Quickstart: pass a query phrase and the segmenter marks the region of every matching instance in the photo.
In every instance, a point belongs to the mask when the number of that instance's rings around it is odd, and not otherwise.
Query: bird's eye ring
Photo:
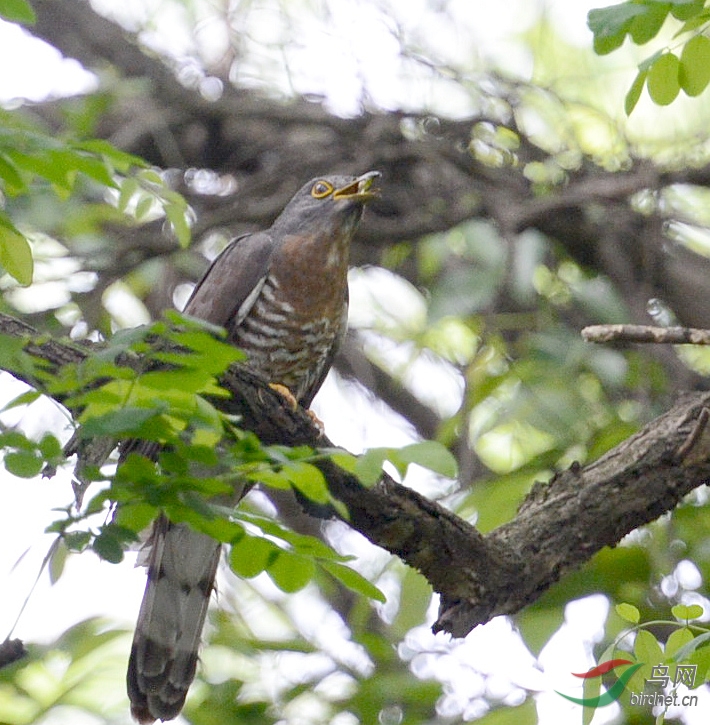
[[[316,182],[313,186],[311,190],[311,196],[317,199],[324,198],[331,194],[333,190],[333,186],[329,182],[322,180]]]

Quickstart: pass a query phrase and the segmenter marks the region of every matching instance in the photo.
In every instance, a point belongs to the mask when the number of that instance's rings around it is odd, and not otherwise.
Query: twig
[[[583,328],[581,334],[586,341],[598,343],[618,342],[670,344],[710,345],[710,330],[704,329],[681,327],[661,327],[644,325],[622,324],[612,324],[610,325],[594,325]]]

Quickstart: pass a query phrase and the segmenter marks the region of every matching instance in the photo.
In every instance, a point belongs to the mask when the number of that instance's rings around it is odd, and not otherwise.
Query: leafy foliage
[[[700,688],[709,679],[708,674],[710,667],[710,648],[706,645],[710,637],[710,631],[701,626],[689,624],[689,620],[702,618],[705,610],[699,605],[676,605],[673,609],[673,616],[685,622],[657,620],[650,622],[640,622],[640,611],[634,606],[626,602],[616,605],[616,612],[623,619],[634,624],[633,628],[623,630],[598,658],[600,667],[590,670],[585,681],[584,698],[591,699],[599,697],[602,682],[601,675],[611,670],[608,666],[616,662],[628,664],[620,678],[610,690],[618,691],[617,696],[622,692],[621,684],[630,691],[636,693],[658,693],[664,696],[670,692],[670,697],[664,702],[665,708],[655,721],[661,724],[674,700],[673,695],[681,684],[691,690]],[[584,707],[584,723],[591,722],[596,708],[595,704]],[[661,642],[654,633],[656,631],[670,630]],[[589,677],[597,671],[598,675]]]
[[[594,50],[601,55],[608,54],[621,46],[627,36],[637,45],[644,45],[658,36],[667,19],[674,18],[679,26],[673,37],[685,37],[680,55],[672,49],[659,50],[647,58],[639,65],[638,72],[626,96],[625,109],[627,114],[631,114],[637,103],[645,85],[651,98],[657,105],[664,106],[673,102],[681,90],[688,96],[693,97],[701,94],[710,82],[710,39],[702,33],[710,26],[710,10],[702,0],[671,0],[667,2],[629,0],[623,3],[589,11],[588,24],[594,35]]]
[[[122,632],[99,619],[93,619],[76,624],[48,645],[32,645],[29,656],[10,667],[0,671],[0,718],[4,722],[26,725],[41,722],[52,712],[65,707],[71,712],[88,711],[99,717],[118,711],[122,703],[114,694],[106,696],[111,690],[107,686],[120,672],[123,667],[121,647]]]
[[[90,547],[102,558],[114,563],[122,561],[125,544],[136,541],[141,530],[163,510],[173,521],[186,522],[232,547],[231,563],[235,573],[251,579],[265,570],[280,589],[290,593],[304,588],[316,574],[316,565],[352,590],[383,602],[383,594],[363,577],[343,565],[348,560],[314,537],[296,534],[268,518],[233,510],[227,505],[236,482],[258,482],[277,489],[295,489],[318,503],[339,504],[332,500],[321,472],[313,463],[322,455],[308,448],[263,447],[254,435],[240,430],[234,420],[214,407],[214,398],[226,395],[217,378],[242,357],[241,351],[215,337],[213,326],[169,312],[165,321],[117,334],[108,345],[79,364],[63,366],[57,375],[37,370],[37,376],[43,380],[42,393],[62,397],[69,408],[81,411],[77,417],[80,456],[82,442],[108,437],[115,444],[136,439],[157,445],[157,462],[131,452],[113,475],[101,472],[100,465],[84,473],[107,484],[76,514],[68,510],[48,528],[61,534],[66,548],[80,550]],[[56,469],[63,459],[60,443],[48,433],[37,444],[15,429],[0,435],[6,470],[21,477],[35,477],[47,466]],[[112,521],[89,530],[81,528],[82,523],[116,502],[121,506]],[[425,462],[428,457],[423,450],[408,457]],[[140,360],[140,365],[126,365],[129,359]]]
[[[129,203],[134,202],[134,216],[137,221],[142,221],[155,206],[159,207],[168,218],[181,245],[186,246],[191,238],[186,204],[181,196],[167,187],[159,174],[148,168],[142,159],[119,150],[102,140],[79,140],[59,139],[34,123],[30,123],[17,112],[0,111],[0,192],[10,199],[38,192],[37,188],[48,188],[60,199],[66,199],[87,181],[102,189],[118,191],[118,210],[128,212]],[[5,211],[0,211],[0,266],[22,285],[29,285],[33,278],[33,258],[30,245],[33,231],[22,232]]]
[[[457,461],[447,448],[437,441],[424,441],[399,448],[385,447],[371,448],[358,457],[338,451],[331,454],[331,458],[344,469],[355,474],[362,484],[369,487],[375,484],[381,479],[383,464],[387,462],[392,464],[402,478],[406,476],[409,466],[415,464],[447,478],[455,478],[457,474]]]

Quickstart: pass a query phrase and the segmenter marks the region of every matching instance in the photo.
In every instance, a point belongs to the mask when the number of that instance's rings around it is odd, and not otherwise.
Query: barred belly
[[[237,324],[230,331],[231,342],[246,353],[248,365],[266,376],[270,382],[285,385],[299,401],[306,396],[319,379],[333,346],[339,338],[345,315],[336,324],[326,315],[316,319],[307,318],[299,314],[292,304],[285,300],[277,280],[269,274],[252,307],[241,321],[235,320]]]

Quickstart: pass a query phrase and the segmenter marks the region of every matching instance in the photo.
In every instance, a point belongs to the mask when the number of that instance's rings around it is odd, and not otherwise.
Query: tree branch
[[[419,570],[441,596],[440,616],[433,629],[461,636],[497,615],[514,613],[534,601],[555,582],[587,561],[604,546],[615,546],[627,533],[673,509],[684,496],[710,478],[710,432],[707,427],[710,394],[689,395],[668,412],[587,467],[575,465],[546,484],[536,483],[512,521],[484,536],[463,519],[385,475],[373,488],[365,488],[357,479],[326,458],[317,464],[325,476],[332,494],[346,505],[350,515],[347,523],[371,540]],[[222,403],[224,411],[241,416],[241,426],[256,433],[265,444],[306,445],[317,448],[331,446],[303,409],[292,410],[257,374],[243,366],[233,366],[220,382],[233,396]],[[87,359],[91,349],[40,337],[30,326],[0,313],[0,336],[24,340],[24,351],[43,360],[50,370]],[[2,366],[18,378],[33,384],[20,365],[14,366],[5,360]]]
[[[585,327],[581,332],[583,338],[589,342],[604,343],[615,342],[638,343],[710,345],[710,330],[684,327],[663,327],[644,325],[611,324],[607,325],[596,325]]]

